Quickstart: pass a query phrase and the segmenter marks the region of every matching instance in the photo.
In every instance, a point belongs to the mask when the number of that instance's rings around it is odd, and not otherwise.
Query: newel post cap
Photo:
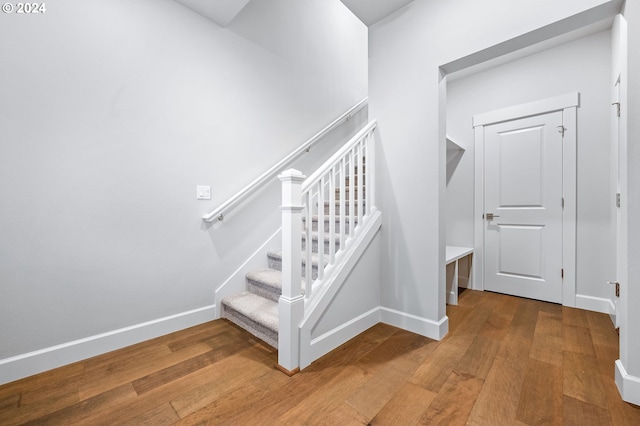
[[[279,179],[284,182],[289,181],[294,181],[292,182],[299,181],[304,181],[307,177],[300,171],[292,168],[285,171],[278,175]]]

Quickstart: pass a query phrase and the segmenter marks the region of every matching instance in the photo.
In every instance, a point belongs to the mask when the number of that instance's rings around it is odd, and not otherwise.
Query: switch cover
[[[211,198],[211,188],[210,186],[206,186],[198,185],[197,188],[197,199],[200,200],[210,200]]]

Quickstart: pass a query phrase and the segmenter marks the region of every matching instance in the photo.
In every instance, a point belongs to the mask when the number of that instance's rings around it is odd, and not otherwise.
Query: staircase
[[[372,120],[308,178],[298,171],[290,168],[278,175],[282,185],[282,210],[281,250],[267,252],[267,268],[251,270],[245,276],[245,284],[234,279],[234,285],[219,287],[221,315],[278,350],[278,368],[288,374],[294,374],[331,349],[327,344],[319,345],[312,337],[313,327],[332,304],[336,295],[381,225],[381,214],[375,206],[375,143],[374,134],[377,124]],[[365,169],[365,157],[370,162],[369,171]],[[331,344],[339,343],[335,338]]]
[[[222,299],[223,311],[223,317],[249,332],[274,348],[278,348],[278,340],[279,318],[278,301],[282,293],[282,251],[271,251],[267,253],[268,267],[250,272],[246,275],[246,282],[247,290],[228,296]],[[321,219],[324,223],[322,228],[324,234],[336,233],[334,240],[334,253],[340,251],[340,228],[341,224],[340,215],[340,188],[336,188],[335,193],[335,201],[324,201],[323,218],[312,214],[311,231],[307,232],[307,219],[303,217],[303,231],[301,237],[302,250],[307,251],[307,237],[311,236],[311,272],[312,282],[318,278],[320,234],[318,230],[318,224]],[[358,205],[365,206],[366,188],[363,184],[362,189],[363,196],[362,203],[358,203],[358,191],[354,190],[354,217],[350,217],[350,204],[345,204],[345,227],[349,226],[350,220],[357,224],[358,220],[357,215]],[[323,239],[323,265],[328,265],[328,256],[331,252],[329,239]],[[303,294],[306,286],[305,282],[307,257],[303,255],[301,265],[302,284]],[[349,199],[349,177],[345,177],[344,199]],[[354,186],[358,184],[357,167],[354,167]],[[363,157],[362,178],[364,182],[365,158]],[[332,224],[330,217],[332,208],[335,219]]]

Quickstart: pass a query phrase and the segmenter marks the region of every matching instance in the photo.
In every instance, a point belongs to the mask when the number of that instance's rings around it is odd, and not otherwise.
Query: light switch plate
[[[197,188],[197,199],[200,200],[210,200],[211,198],[211,188],[210,186],[206,186],[198,185]]]

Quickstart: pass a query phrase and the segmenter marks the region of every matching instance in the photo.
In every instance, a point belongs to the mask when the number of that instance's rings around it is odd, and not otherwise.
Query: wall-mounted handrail
[[[355,135],[319,168],[305,180],[301,188],[302,192],[306,192],[310,189],[312,185],[318,182],[321,176],[325,174],[330,168],[336,164],[338,160],[345,156],[346,153],[359,141],[366,135],[371,133],[377,126],[377,120],[372,120]]]
[[[209,222],[222,221],[227,213],[232,210],[248,198],[261,187],[272,180],[275,177],[285,168],[307,151],[329,133],[341,124],[346,121],[368,104],[368,97],[366,97],[336,119],[275,165],[261,175],[217,208],[202,217],[204,221]]]

